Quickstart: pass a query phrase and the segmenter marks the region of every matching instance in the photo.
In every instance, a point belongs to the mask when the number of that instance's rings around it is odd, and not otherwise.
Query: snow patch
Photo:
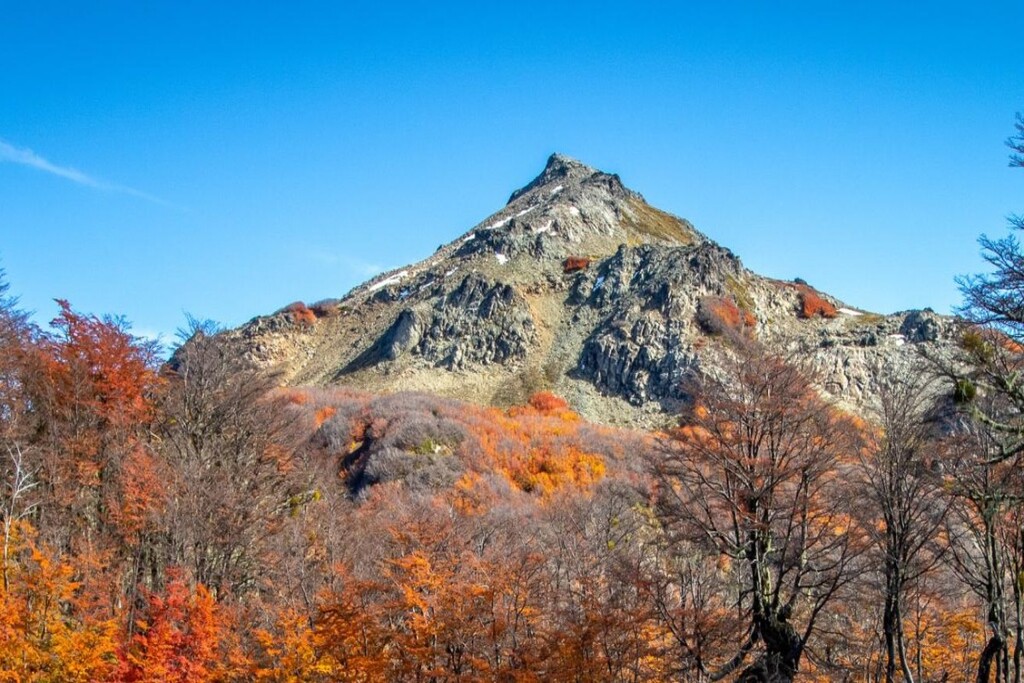
[[[606,278],[604,275],[601,275],[596,278],[593,288],[593,291],[599,291],[603,286],[605,282]]]
[[[481,230],[492,230],[500,228],[507,224],[511,220],[511,216],[500,220],[481,228]]]
[[[580,210],[575,206],[570,206],[569,209],[569,213],[573,216],[578,218],[581,214]]]
[[[457,266],[452,268],[445,272],[444,277],[448,277],[454,274],[458,269],[458,267]]]
[[[535,210],[538,207],[534,206],[532,206],[527,208],[516,213],[514,217],[520,217]]]
[[[536,226],[531,230],[536,234],[546,233],[550,231],[553,226],[554,221],[550,219],[547,223],[542,226]]]
[[[563,184],[558,186],[551,190],[549,197],[550,196],[554,196],[561,192],[564,188]]]
[[[887,336],[895,345],[900,346],[904,345],[906,343],[906,339],[904,335],[900,334],[891,334]]]
[[[409,275],[408,270],[402,270],[395,274],[378,282],[368,286],[367,288],[367,292],[373,292],[390,285],[397,283]]]
[[[838,309],[838,313],[849,316],[860,316],[865,314],[861,311],[844,307]]]
[[[475,233],[471,233],[464,238],[463,238],[462,242],[465,243],[473,240],[477,237]]]
[[[495,253],[495,257],[499,264],[504,265],[509,261],[508,256],[500,253]]]

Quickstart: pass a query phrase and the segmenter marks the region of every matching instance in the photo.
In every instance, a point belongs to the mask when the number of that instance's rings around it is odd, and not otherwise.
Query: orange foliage
[[[587,488],[603,478],[606,468],[602,457],[585,451],[573,442],[579,428],[579,416],[567,408],[559,408],[559,403],[565,402],[553,395],[541,394],[537,402],[548,411],[543,412],[533,405],[513,408],[505,413],[492,409],[483,410],[468,424],[484,468],[496,470],[518,489],[547,496],[564,486]]]
[[[314,417],[314,423],[316,428],[320,428],[323,424],[337,413],[336,409],[332,406],[325,406],[316,410]]]
[[[129,454],[124,463],[115,500],[108,501],[108,510],[111,518],[125,538],[130,541],[135,541],[150,524],[166,498],[165,474],[162,470],[162,463],[151,451],[139,445]]]
[[[807,285],[801,285],[799,284],[795,286],[799,292],[799,301],[800,305],[799,312],[800,317],[810,319],[815,317],[830,318],[835,318],[838,314],[836,307],[821,296],[816,290]]]
[[[201,584],[190,592],[179,572],[171,572],[165,595],[149,594],[146,616],[138,624],[138,632],[123,651],[118,683],[203,683],[216,680],[221,656],[219,645],[221,636],[217,609],[210,593]]]
[[[287,393],[287,401],[295,405],[305,405],[309,400],[309,396],[306,392],[299,390],[293,390],[288,392]]]
[[[114,320],[79,315],[63,302],[53,331],[33,341],[29,435],[32,477],[23,501],[12,496],[7,461],[0,468],[0,520],[9,524],[10,544],[0,584],[0,680],[141,683],[445,680],[686,680],[694,671],[726,662],[744,628],[737,610],[745,561],[736,549],[675,548],[655,500],[666,489],[686,496],[686,484],[703,480],[717,445],[731,477],[746,476],[757,494],[777,475],[772,495],[787,495],[809,468],[822,468],[806,498],[805,555],[844,539],[859,553],[864,522],[852,510],[830,508],[849,461],[831,457],[817,437],[806,442],[814,457],[770,469],[769,458],[744,449],[742,421],[713,418],[720,395],[701,396],[689,423],[666,438],[589,425],[559,395],[535,393],[526,404],[503,411],[413,394],[379,397],[346,390],[277,390],[275,395],[310,437],[298,447],[282,435],[238,447],[289,476],[223,508],[225,514],[253,514],[255,533],[272,541],[253,553],[247,582],[225,579],[214,594],[167,566],[205,520],[186,506],[175,509],[177,477],[197,463],[169,457],[162,425],[178,418],[163,401],[151,353]],[[907,618],[908,650],[927,680],[968,681],[985,637],[983,621],[971,606],[937,598]],[[800,668],[807,680],[838,680],[836,672],[869,672],[877,627],[869,580],[851,576],[851,590],[828,605],[829,624]],[[394,479],[348,491],[337,478],[373,449],[426,468],[441,463],[446,477]],[[704,452],[703,466],[688,479],[656,481],[645,455],[656,443],[659,458]],[[708,310],[722,325],[743,330],[757,321],[730,298],[709,298]],[[801,316],[833,317],[836,309],[810,288],[801,288]],[[312,325],[319,312],[297,302],[285,310],[294,322]],[[231,419],[195,431],[221,429],[228,435],[247,426]],[[198,565],[216,556],[216,549],[186,550]],[[703,502],[712,513],[736,508],[730,500]],[[685,669],[690,650],[701,650],[701,667]],[[589,259],[566,260],[567,273],[589,267]],[[791,393],[784,407],[796,407],[808,397]],[[1016,354],[1015,341],[986,339]],[[37,535],[26,519],[50,525]],[[214,440],[208,450],[220,455],[223,442]],[[219,503],[225,490],[208,492]]]
[[[739,308],[733,299],[727,297],[709,296],[701,299],[699,303],[699,321],[706,332],[713,334],[720,333],[727,329],[749,329],[756,326],[756,319],[750,311]]]
[[[152,349],[139,345],[121,320],[103,319],[75,313],[67,301],[59,300],[60,314],[50,323],[57,333],[46,338],[40,349],[45,358],[46,380],[56,392],[55,403],[61,407],[83,402],[105,425],[119,427],[136,425],[151,418],[153,413],[150,396],[158,381],[153,368],[155,357]]]
[[[68,564],[55,561],[49,551],[33,542],[34,531],[29,525],[22,525],[17,535],[15,545],[19,561],[5,568],[5,581],[0,586],[0,681],[66,681],[70,683],[84,683],[109,679],[116,669],[117,626],[114,620],[84,618],[77,607],[80,596],[79,583],[74,580],[75,570]]]
[[[961,346],[971,352],[984,358],[992,355],[990,350],[993,346],[1015,355],[1024,353],[1024,347],[1007,334],[994,328],[977,325],[972,325],[965,330],[961,339]]]
[[[586,257],[568,257],[563,262],[563,272],[567,274],[587,269],[591,263],[591,259]]]
[[[568,403],[562,398],[548,391],[534,393],[528,400],[528,404],[539,412],[547,414],[554,413],[559,413],[569,409]]]
[[[283,309],[292,323],[308,326],[315,324],[317,319],[316,313],[308,307],[303,301],[297,301],[287,306]]]
[[[916,660],[920,656],[923,671],[929,674],[928,679],[949,681],[953,683],[966,683],[975,679],[976,661],[985,643],[985,633],[983,624],[974,610],[962,608],[943,609],[939,606],[931,606],[914,620],[909,654]]]

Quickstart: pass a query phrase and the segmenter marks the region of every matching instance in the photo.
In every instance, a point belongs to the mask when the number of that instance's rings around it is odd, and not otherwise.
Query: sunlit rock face
[[[538,177],[512,194],[507,205],[420,262],[379,275],[339,298],[311,306],[315,321],[286,310],[258,318],[224,335],[234,350],[255,364],[279,369],[288,384],[344,384],[377,391],[422,390],[497,406],[518,403],[542,388],[564,395],[582,415],[600,422],[645,426],[668,423],[687,398],[688,381],[698,369],[712,371],[737,338],[753,338],[815,371],[822,393],[853,410],[869,409],[886,379],[918,371],[923,355],[942,356],[950,353],[953,321],[925,310],[883,315],[861,311],[805,284],[764,278],[746,269],[735,254],[706,237],[687,221],[654,208],[618,178],[556,153]]]

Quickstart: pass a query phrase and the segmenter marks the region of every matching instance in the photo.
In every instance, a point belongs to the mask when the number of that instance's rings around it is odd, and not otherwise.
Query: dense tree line
[[[422,394],[372,395],[345,389],[287,389],[231,352],[209,324],[194,324],[168,363],[120,319],[83,315],[66,303],[46,329],[34,325],[0,283],[0,681],[701,681],[1021,681],[1024,652],[1024,313],[1024,258],[1013,236],[981,243],[994,272],[967,280],[958,359],[923,359],[915,377],[896,378],[875,397],[875,412],[854,417],[823,400],[799,358],[783,358],[760,346],[743,323],[718,325],[711,343],[724,360],[718,372],[692,377],[689,408],[672,430],[642,433],[588,424],[557,396],[543,392],[509,411],[473,406]],[[1024,122],[1019,120],[1012,164],[1024,165]]]
[[[799,362],[773,355],[744,334],[718,336],[725,372],[693,379],[691,406],[676,429],[646,434],[588,424],[555,395],[539,393],[527,405],[502,412],[419,394],[376,396],[344,389],[281,389],[274,376],[251,369],[201,325],[167,364],[119,320],[81,315],[65,303],[50,329],[37,329],[8,297],[0,312],[3,535],[0,664],[6,680],[71,681],[445,681],[462,680],[687,681],[882,680],[1020,681],[1023,482],[1011,442],[1020,436],[1012,393],[982,380],[1019,361],[1008,332],[965,329],[960,375],[893,383],[877,400],[877,414],[856,418],[822,401]]]

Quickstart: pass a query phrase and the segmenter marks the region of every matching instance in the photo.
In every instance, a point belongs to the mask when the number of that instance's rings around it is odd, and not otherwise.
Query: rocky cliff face
[[[513,194],[505,207],[422,262],[374,278],[336,301],[260,317],[224,336],[255,364],[280,368],[290,384],[347,384],[380,391],[416,389],[498,405],[520,402],[536,390],[549,389],[565,396],[585,417],[611,423],[652,425],[664,422],[685,398],[685,378],[700,365],[711,369],[728,349],[729,334],[752,334],[779,352],[791,354],[819,372],[824,392],[855,409],[870,404],[885,376],[911,372],[924,347],[939,355],[948,347],[951,321],[924,310],[881,316],[854,309],[803,284],[766,279],[746,269],[732,252],[714,243],[686,221],[652,207],[617,178],[560,155],[553,155],[541,175]]]

